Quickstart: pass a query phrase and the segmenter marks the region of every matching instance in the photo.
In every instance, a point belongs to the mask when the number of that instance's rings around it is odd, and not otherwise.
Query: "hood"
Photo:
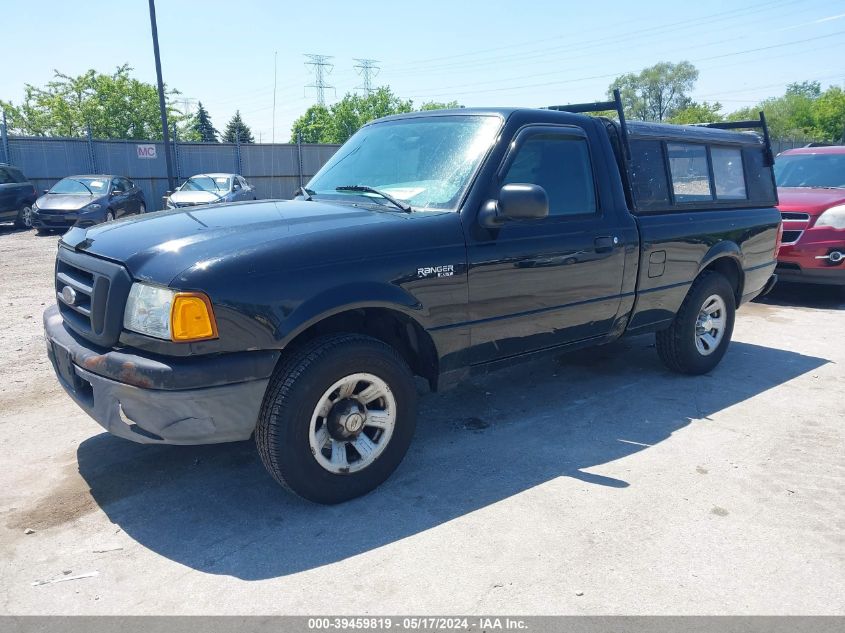
[[[828,189],[803,187],[799,188],[785,187],[779,187],[778,192],[779,203],[777,208],[782,211],[798,211],[807,213],[813,216],[819,215],[824,211],[834,206],[845,203],[845,189]]]
[[[99,197],[91,195],[73,194],[45,194],[37,199],[36,203],[39,210],[52,211],[74,211],[98,201]]]
[[[354,236],[372,231],[375,225],[406,220],[409,215],[317,201],[251,201],[240,203],[206,206],[190,209],[177,209],[141,215],[89,228],[74,227],[61,238],[66,246],[125,264],[135,278],[167,284],[182,271],[192,266],[207,267],[222,260],[247,257],[251,254],[276,245],[279,241],[313,244],[313,235],[331,231],[349,235],[350,248],[317,250],[312,247],[304,263],[326,263],[354,256]],[[281,263],[283,251],[278,251],[278,258]]]
[[[176,204],[205,204],[217,201],[227,193],[221,191],[219,196],[207,191],[191,191],[174,191],[170,196],[170,201]]]

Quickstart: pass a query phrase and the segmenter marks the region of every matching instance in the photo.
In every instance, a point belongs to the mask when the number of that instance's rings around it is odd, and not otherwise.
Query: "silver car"
[[[178,188],[168,196],[166,205],[168,209],[257,199],[255,189],[241,175],[228,173],[210,173],[196,175],[189,178]]]

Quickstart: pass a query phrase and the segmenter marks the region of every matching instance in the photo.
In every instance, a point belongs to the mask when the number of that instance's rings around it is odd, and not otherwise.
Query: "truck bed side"
[[[705,268],[714,267],[728,276],[736,288],[737,305],[753,297],[762,290],[776,266],[775,251],[780,215],[775,208],[753,208],[697,211],[639,216],[637,220],[641,237],[641,247],[637,286],[637,296],[628,329],[631,333],[659,329],[668,324],[675,316],[693,280]]]

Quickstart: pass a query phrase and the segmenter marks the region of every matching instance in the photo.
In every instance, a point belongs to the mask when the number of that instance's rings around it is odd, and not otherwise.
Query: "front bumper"
[[[779,251],[777,273],[781,281],[833,285],[845,285],[845,260],[834,262],[828,258],[832,252],[845,252],[845,231],[828,227],[814,227],[804,231],[795,243],[782,245]]]
[[[101,349],[79,338],[66,328],[56,306],[52,306],[43,313],[48,354],[60,384],[76,403],[110,433],[140,443],[177,444],[208,444],[248,439],[253,432],[269,379],[279,355],[278,351],[246,352],[209,357],[168,358],[140,356],[127,351]]]
[[[75,225],[80,218],[80,214],[75,212],[69,213],[43,211],[39,210],[33,210],[32,216],[32,224],[34,228],[49,229],[66,229]]]

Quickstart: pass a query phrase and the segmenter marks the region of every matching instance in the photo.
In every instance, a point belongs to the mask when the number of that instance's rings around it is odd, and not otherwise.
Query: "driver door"
[[[549,215],[542,219],[506,221],[498,228],[474,233],[468,241],[469,273],[469,306],[471,322],[472,364],[478,364],[583,340],[602,337],[610,332],[620,306],[625,254],[622,236],[628,231],[617,214],[603,208],[594,177],[590,144],[583,128],[567,125],[535,125],[524,128],[517,136],[496,177],[491,195],[496,196],[502,185],[514,183],[530,183],[543,187],[549,198]]]

